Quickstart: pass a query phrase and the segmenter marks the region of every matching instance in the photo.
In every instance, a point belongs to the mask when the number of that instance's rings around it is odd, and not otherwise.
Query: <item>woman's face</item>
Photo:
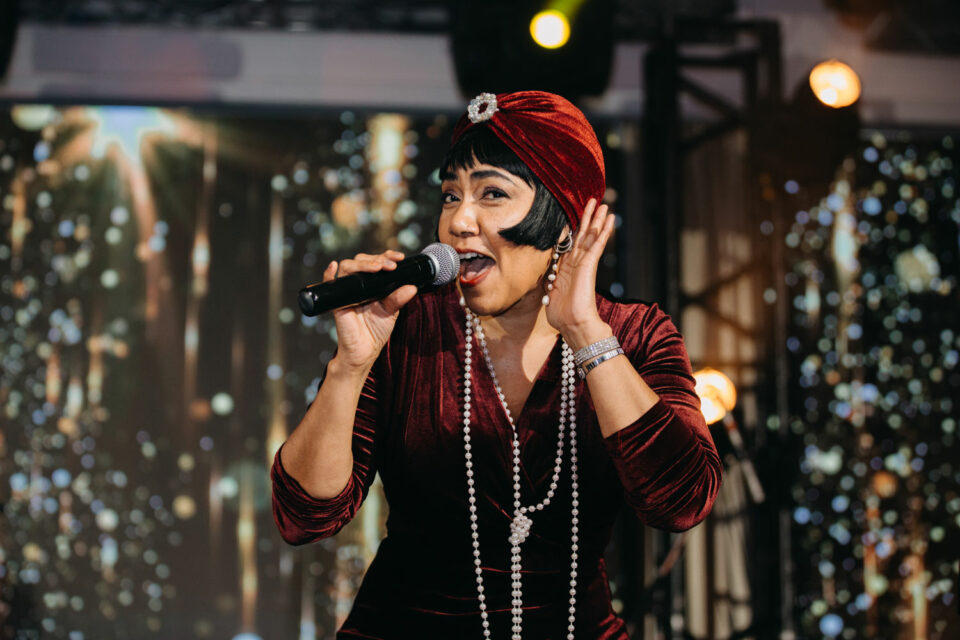
[[[438,230],[439,240],[452,246],[461,256],[460,289],[469,307],[478,315],[497,315],[515,307],[538,309],[543,292],[541,280],[549,265],[551,250],[542,251],[527,245],[517,245],[501,237],[499,232],[518,224],[528,213],[534,201],[535,189],[520,178],[501,168],[485,164],[476,165],[442,176],[442,209]]]

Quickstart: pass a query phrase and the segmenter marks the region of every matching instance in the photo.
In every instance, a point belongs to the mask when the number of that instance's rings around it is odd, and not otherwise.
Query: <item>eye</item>
[[[489,187],[484,190],[484,197],[489,197],[495,199],[504,198],[508,197],[508,194],[502,190],[494,187]]]
[[[449,191],[447,191],[442,193],[442,202],[444,205],[452,203],[460,199],[456,195]]]

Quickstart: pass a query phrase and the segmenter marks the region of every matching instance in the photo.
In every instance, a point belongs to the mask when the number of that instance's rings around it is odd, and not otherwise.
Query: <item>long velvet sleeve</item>
[[[271,471],[273,516],[281,537],[290,544],[298,545],[334,535],[350,521],[359,509],[368,492],[377,471],[376,460],[377,444],[383,429],[381,422],[383,409],[389,402],[383,385],[378,380],[389,379],[386,375],[388,352],[386,347],[365,382],[357,407],[352,440],[353,469],[345,487],[335,498],[323,499],[312,496],[283,468],[279,449],[275,456]]]
[[[656,304],[634,308],[635,317],[623,321],[624,333],[618,337],[641,377],[661,399],[634,423],[604,439],[605,446],[612,459],[625,491],[626,500],[644,524],[672,531],[686,530],[703,520],[711,509],[721,482],[721,464],[709,430],[702,415],[689,360],[681,335],[669,318]],[[627,309],[621,308],[614,313],[624,313]]]

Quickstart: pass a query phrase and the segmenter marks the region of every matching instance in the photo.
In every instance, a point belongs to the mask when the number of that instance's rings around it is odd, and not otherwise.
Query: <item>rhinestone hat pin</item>
[[[496,96],[492,93],[485,92],[480,94],[470,102],[467,110],[470,121],[476,124],[490,119],[498,110]]]

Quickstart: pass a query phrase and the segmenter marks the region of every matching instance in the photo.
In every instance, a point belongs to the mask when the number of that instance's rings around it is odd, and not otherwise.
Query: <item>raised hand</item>
[[[609,328],[601,319],[597,310],[595,292],[598,265],[604,249],[613,229],[615,216],[610,213],[606,205],[597,206],[596,199],[591,199],[586,206],[571,250],[560,257],[557,275],[546,311],[547,321],[561,333],[570,345],[576,349],[611,334]]]
[[[413,285],[404,285],[385,298],[360,305],[333,310],[338,336],[337,358],[347,367],[365,372],[370,368],[389,338],[394,326],[400,309],[416,295],[418,289]],[[323,273],[323,282],[331,281],[337,277],[360,272],[390,271],[396,269],[398,261],[405,257],[401,252],[390,250],[378,255],[358,254],[352,259],[331,262]]]

